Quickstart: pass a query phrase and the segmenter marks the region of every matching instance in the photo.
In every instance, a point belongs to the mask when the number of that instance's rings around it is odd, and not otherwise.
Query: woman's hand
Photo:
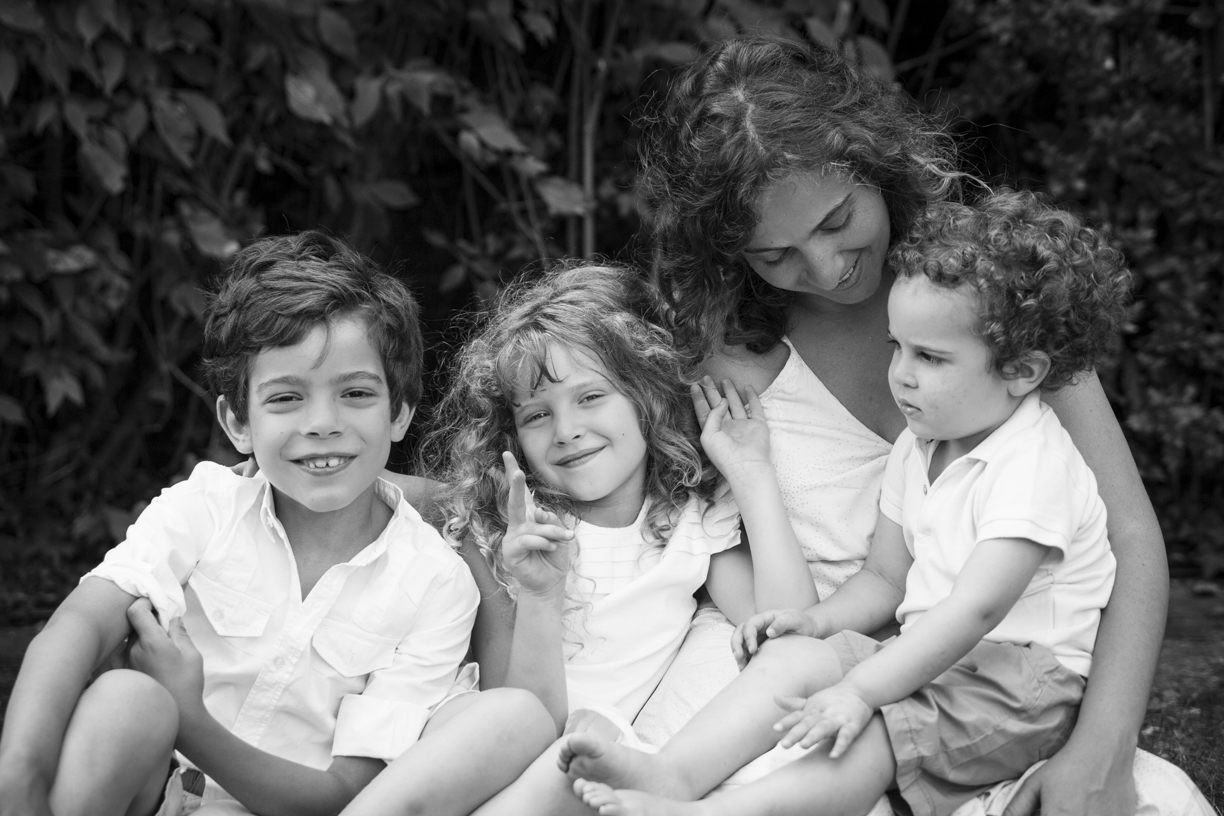
[[[148,600],[141,597],[128,608],[127,615],[134,633],[129,655],[131,667],[152,677],[168,690],[175,701],[180,715],[180,731],[185,729],[205,711],[203,703],[203,660],[184,627],[180,617],[171,621],[168,633],[163,631]]]
[[[754,615],[735,629],[731,639],[731,647],[739,668],[743,670],[751,658],[757,651],[763,640],[778,637],[789,632],[808,637],[816,637],[815,625],[806,613],[788,608],[787,610],[770,610]]]
[[[844,683],[838,683],[807,698],[779,698],[776,702],[792,711],[773,726],[776,731],[786,732],[779,742],[779,747],[788,748],[797,744],[807,749],[835,735],[836,739],[829,756],[833,759],[840,757],[868,724],[874,712],[873,707]]]
[[[758,394],[750,387],[744,388],[747,405],[731,380],[723,380],[722,394],[708,375],[689,389],[701,429],[701,444],[711,461],[728,481],[734,483],[737,478],[753,478],[762,466],[771,469],[768,428]]]
[[[1069,743],[1025,781],[1015,793],[1004,812],[1004,816],[1032,816],[1037,813],[1047,816],[1110,816],[1121,813],[1135,814],[1137,803],[1133,767],[1133,751],[1129,753],[1130,761],[1123,761],[1124,757],[1112,762],[1105,762],[1084,754]]]
[[[502,454],[509,486],[508,507],[508,528],[502,542],[502,556],[507,568],[524,591],[538,595],[545,595],[563,591],[569,567],[570,550],[569,545],[573,538],[573,532],[565,528],[556,514],[536,507],[526,486],[525,476],[513,455],[507,451]]]

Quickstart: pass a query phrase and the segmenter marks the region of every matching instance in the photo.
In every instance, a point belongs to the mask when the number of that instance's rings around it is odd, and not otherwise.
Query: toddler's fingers
[[[806,733],[800,734],[791,744],[798,744],[804,748],[810,748],[822,742],[837,733],[844,725],[825,719],[821,719],[807,729]]]
[[[737,389],[732,381],[728,379],[724,379],[722,383],[722,389],[725,395],[730,408],[730,414],[733,419],[744,419],[747,415],[743,402]]]
[[[861,732],[861,727],[856,723],[844,723],[837,733],[837,738],[833,747],[830,753],[830,757],[834,759],[838,758],[846,751]]]
[[[800,743],[809,735],[816,723],[812,715],[804,714],[788,729],[777,729],[787,731],[778,742],[779,747],[788,748]],[[816,742],[808,743],[803,747],[809,747]]]

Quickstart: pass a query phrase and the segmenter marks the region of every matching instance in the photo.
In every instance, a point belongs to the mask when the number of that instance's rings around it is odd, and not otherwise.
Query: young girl
[[[558,733],[589,730],[638,745],[630,725],[678,651],[697,606],[694,594],[703,584],[726,615],[734,622],[788,599],[817,601],[800,549],[785,517],[768,452],[768,435],[756,394],[721,396],[711,382],[685,390],[689,376],[669,334],[654,323],[657,295],[640,273],[613,266],[564,268],[508,290],[487,322],[461,351],[450,390],[439,407],[446,465],[439,479],[449,485],[450,534],[459,541],[484,595],[473,640],[485,688],[505,686],[529,689],[553,715]],[[552,749],[477,813],[585,813]],[[698,450],[694,404],[703,424],[701,442],[738,500],[752,548],[739,547],[739,512]],[[398,773],[394,764],[371,787],[386,794]]]
[[[1088,675],[1101,610],[1109,599],[1115,568],[1106,533],[1106,512],[1094,476],[1040,393],[1055,391],[1092,367],[1123,319],[1128,275],[1116,250],[1075,218],[1025,193],[1000,192],[976,206],[936,203],[892,257],[897,277],[888,298],[891,392],[908,423],[888,459],[877,526],[866,564],[835,595],[804,612],[774,611],[755,616],[737,630],[737,657],[785,651],[790,669],[768,685],[778,695],[803,695],[786,703],[791,712],[780,720],[772,699],[740,681],[756,674],[752,665],[654,759],[603,745],[588,734],[572,737],[573,770],[682,796],[699,796],[720,780],[705,777],[690,791],[674,783],[673,765],[709,769],[708,753],[737,753],[741,762],[782,736],[780,746],[810,748],[828,739],[833,743],[752,784],[692,806],[636,794],[617,795],[604,785],[576,782],[588,803],[607,816],[628,813],[863,814],[886,789],[898,790],[913,814],[947,816],[976,794],[1058,752],[1072,729]],[[895,614],[902,634],[882,644],[866,636]],[[777,638],[789,632],[807,637],[769,641],[758,653],[758,638]],[[727,741],[713,746],[711,730]]]

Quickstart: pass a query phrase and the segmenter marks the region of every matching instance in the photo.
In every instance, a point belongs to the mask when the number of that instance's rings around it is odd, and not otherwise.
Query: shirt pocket
[[[371,672],[389,667],[393,662],[398,639],[378,635],[334,619],[326,618],[321,622],[312,639],[313,648],[337,673],[346,678],[353,678],[367,675]]]
[[[195,594],[205,615],[218,635],[225,637],[260,637],[264,632],[273,609],[273,605],[226,586],[196,570],[191,575],[188,582]]]

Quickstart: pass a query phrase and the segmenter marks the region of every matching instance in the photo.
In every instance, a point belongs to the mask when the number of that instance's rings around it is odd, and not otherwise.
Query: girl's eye
[[[838,222],[834,224],[827,224],[823,227],[823,231],[829,233],[835,233],[844,229],[850,225],[853,215],[853,210],[847,212],[843,218]]]
[[[521,415],[518,424],[521,426],[529,425],[547,416],[547,412],[541,411],[534,412]]]
[[[587,403],[595,401],[604,396],[603,392],[593,392],[582,396],[579,402],[582,403]]]

